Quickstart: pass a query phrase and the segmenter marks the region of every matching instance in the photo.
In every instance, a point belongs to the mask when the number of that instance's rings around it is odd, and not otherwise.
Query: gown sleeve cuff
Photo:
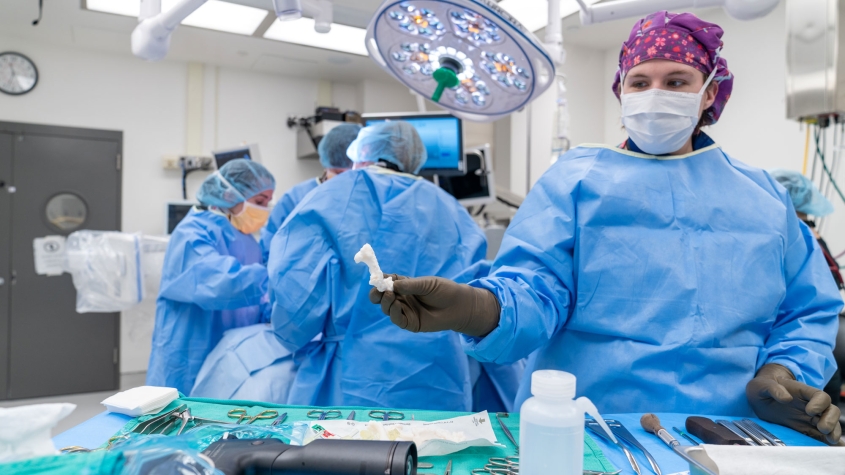
[[[499,301],[501,308],[499,324],[495,329],[483,338],[466,335],[462,335],[462,344],[465,352],[477,360],[484,362],[497,362],[503,360],[505,356],[505,349],[510,347],[514,341],[514,329],[513,308],[505,306],[501,297],[500,289],[486,279],[481,279],[470,282],[470,286],[481,288],[491,291]]]

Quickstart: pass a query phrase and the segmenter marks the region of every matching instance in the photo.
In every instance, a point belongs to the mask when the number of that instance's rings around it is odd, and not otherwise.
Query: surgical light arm
[[[586,25],[633,17],[640,17],[660,10],[683,11],[692,8],[704,8],[721,6],[731,16],[740,20],[750,20],[760,18],[768,14],[776,7],[780,0],[619,0],[593,5],[587,5],[584,0],[576,0],[580,6],[581,12],[580,17],[582,24]]]
[[[140,22],[131,35],[132,52],[137,57],[151,61],[157,61],[163,59],[169,50],[170,38],[173,31],[183,20],[205,3],[208,0],[181,0],[172,8],[164,13],[160,12],[160,0],[142,0]]]
[[[161,0],[141,0],[139,23],[131,35],[131,45],[133,54],[139,58],[151,61],[157,61],[163,59],[168,53],[171,34],[180,23],[204,4],[208,0],[181,0],[171,9],[161,13]],[[298,19],[303,12],[315,19],[315,30],[319,33],[326,33],[330,31],[333,20],[333,5],[331,0],[274,0],[273,5],[279,20],[291,20]],[[299,11],[299,15],[294,15],[295,11]]]

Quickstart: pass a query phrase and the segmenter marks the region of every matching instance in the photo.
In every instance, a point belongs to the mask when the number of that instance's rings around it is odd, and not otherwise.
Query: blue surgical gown
[[[296,372],[296,365],[293,354],[284,348],[276,338],[273,329],[269,324],[263,323],[227,330],[221,340],[207,357],[198,374],[190,396],[197,397],[259,401],[280,404],[285,404]]]
[[[483,361],[510,362],[532,353],[517,399],[517,408],[530,396],[530,374],[537,369],[559,369],[577,376],[577,394],[591,398],[604,413],[671,412],[694,414],[752,415],[744,393],[746,384],[763,364],[776,363],[788,367],[801,382],[821,389],[836,368],[832,352],[842,302],[813,234],[797,217],[787,193],[768,173],[736,161],[714,144],[682,157],[656,157],[603,146],[577,147],[560,158],[535,184],[507,231],[490,276],[470,283],[495,293],[502,307],[499,326],[483,339],[463,337],[467,353]]]
[[[299,367],[288,403],[297,405],[390,407],[463,411],[471,409],[472,395],[468,359],[462,350],[460,336],[452,332],[412,334],[395,326],[367,296],[370,290],[368,266],[354,263],[353,257],[365,243],[371,243],[383,271],[407,276],[424,275],[454,277],[485,257],[486,241],[483,232],[455,199],[433,184],[416,177],[376,167],[346,172],[321,185],[319,193],[310,193],[284,223],[272,241],[269,271],[274,300],[272,320],[278,338],[287,349],[307,353]],[[318,342],[310,341],[322,332],[323,338]]]
[[[481,363],[469,356],[470,372],[473,389],[473,401],[472,412],[480,412],[486,410],[490,412],[516,412],[514,405],[520,381],[524,373],[527,361],[525,358],[511,364],[499,364],[488,362]],[[453,279],[456,283],[466,283],[472,280],[488,276],[490,271],[492,262],[485,259],[475,263]]]
[[[246,235],[235,229],[224,216],[212,212],[193,209],[172,233],[165,257],[159,296],[157,302],[155,323],[147,381],[148,385],[173,387],[185,394],[189,394],[205,358],[217,344],[226,330],[258,323],[266,320],[269,313],[267,271],[261,260],[261,247],[252,235]]]
[[[309,192],[318,187],[320,183],[318,179],[312,178],[296,185],[286,192],[279,201],[273,208],[269,219],[266,225],[260,230],[261,242],[261,246],[264,263],[268,262],[269,258],[270,245],[273,237],[287,217],[299,203]]]

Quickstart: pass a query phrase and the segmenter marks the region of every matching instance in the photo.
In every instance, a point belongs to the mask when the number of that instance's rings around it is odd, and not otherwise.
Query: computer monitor
[[[455,197],[463,206],[476,206],[491,203],[496,200],[495,181],[492,166],[492,157],[489,144],[470,148],[465,151],[466,174],[462,176],[438,176],[440,187]]]
[[[229,161],[241,158],[260,162],[260,155],[257,144],[250,144],[221,150],[211,152],[214,157],[218,170]]]
[[[428,157],[426,162],[419,175],[433,175],[448,176],[463,175],[465,172],[463,150],[463,139],[462,120],[447,113],[405,113],[401,114],[364,114],[365,125],[372,125],[380,122],[399,120],[410,123],[418,132],[426,148]]]
[[[193,207],[197,205],[197,203],[184,201],[182,202],[168,202],[166,205],[166,234],[170,235],[176,227],[189,213]]]

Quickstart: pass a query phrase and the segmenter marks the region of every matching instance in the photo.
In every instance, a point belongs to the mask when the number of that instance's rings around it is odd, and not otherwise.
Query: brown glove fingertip
[[[383,292],[380,292],[377,288],[373,287],[372,287],[369,292],[369,298],[372,304],[377,304],[381,303]]]

